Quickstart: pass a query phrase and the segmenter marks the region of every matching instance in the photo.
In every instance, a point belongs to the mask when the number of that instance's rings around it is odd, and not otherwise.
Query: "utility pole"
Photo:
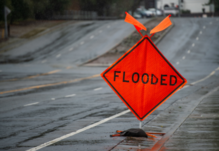
[[[5,39],[9,38],[8,37],[8,33],[7,20],[7,16],[11,11],[8,7],[4,6],[4,10],[5,24]]]
[[[157,0],[155,0],[155,17],[157,17]]]
[[[178,17],[180,17],[180,11],[181,13],[180,9],[181,10],[180,8],[181,4],[181,0],[178,0]]]

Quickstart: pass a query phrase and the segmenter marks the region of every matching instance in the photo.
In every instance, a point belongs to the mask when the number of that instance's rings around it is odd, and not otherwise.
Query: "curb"
[[[175,25],[173,22],[171,26],[169,26],[171,27],[164,31],[164,32],[154,43],[156,46],[166,35]]]
[[[99,66],[102,67],[106,67],[107,65],[107,67],[110,65],[101,64],[87,65],[85,64],[87,64],[92,61],[93,61],[98,58],[101,57],[110,51],[118,46],[121,42],[117,44],[114,46],[114,47],[102,54],[98,56],[83,63],[76,66],[84,66],[95,67]],[[164,32],[154,43],[156,46],[166,35],[175,25],[173,22],[172,25],[166,30]],[[154,20],[155,19],[157,18],[153,18],[145,22],[146,23]],[[129,36],[135,32],[136,31],[132,32]],[[123,40],[128,37],[128,36],[123,39]]]

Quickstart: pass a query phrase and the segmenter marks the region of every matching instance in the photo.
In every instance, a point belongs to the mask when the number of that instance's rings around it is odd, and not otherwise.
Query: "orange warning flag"
[[[159,23],[161,24],[159,24],[150,31],[150,34],[156,33],[161,31],[165,29],[171,25],[172,25],[172,23],[170,19],[168,18],[172,15],[167,16],[162,22]]]
[[[144,30],[146,31],[147,30],[145,26],[138,21],[129,14],[126,12],[125,11],[126,15],[125,22],[132,24],[133,24],[138,32],[143,29]]]

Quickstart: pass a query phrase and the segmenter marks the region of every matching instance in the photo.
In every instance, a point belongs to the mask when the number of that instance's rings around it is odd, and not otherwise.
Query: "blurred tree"
[[[215,12],[219,12],[219,0],[209,0],[209,2],[205,5],[209,5],[214,4],[215,8]]]
[[[10,22],[11,24],[16,20],[26,20],[26,19],[31,17],[32,15],[32,13],[31,8],[30,8],[27,0],[15,0],[17,1],[11,0],[12,11],[11,14]]]
[[[11,0],[0,0],[0,22],[2,27],[4,20],[4,6],[7,6],[11,11],[13,8],[11,4]],[[8,16],[9,19],[11,16],[11,12]]]
[[[52,14],[52,13],[57,12],[62,12],[67,9],[69,5],[71,0],[31,0],[33,1],[34,9],[35,19],[45,19],[49,18]]]
[[[0,0],[0,21],[3,22],[4,20],[4,6],[7,6],[11,11],[10,15],[8,16],[8,20],[9,18],[11,24],[15,22],[13,21],[21,21],[25,20],[29,18],[36,19],[45,19],[49,18],[52,14],[54,12],[61,12],[67,9],[69,4],[72,1],[70,0]]]
[[[94,11],[96,11],[97,12],[99,16],[107,16],[114,15],[118,16],[119,15],[124,14],[125,11],[127,11],[131,10],[133,13],[139,5],[142,0],[81,0],[79,1],[81,10]],[[76,1],[77,0],[72,0],[72,2]]]

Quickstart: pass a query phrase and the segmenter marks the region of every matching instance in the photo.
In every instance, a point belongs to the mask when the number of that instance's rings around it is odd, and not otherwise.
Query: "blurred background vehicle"
[[[152,15],[154,14],[150,11],[141,6],[142,7],[137,8],[137,10],[136,11],[140,13],[142,16],[142,17],[146,18],[154,16]]]
[[[179,11],[177,8],[171,7],[164,7],[164,13],[165,15],[169,15],[170,14],[174,16],[178,15]]]
[[[154,15],[160,16],[164,15],[163,14],[161,10],[153,8],[149,8],[148,11],[152,12],[153,15],[156,16]]]

